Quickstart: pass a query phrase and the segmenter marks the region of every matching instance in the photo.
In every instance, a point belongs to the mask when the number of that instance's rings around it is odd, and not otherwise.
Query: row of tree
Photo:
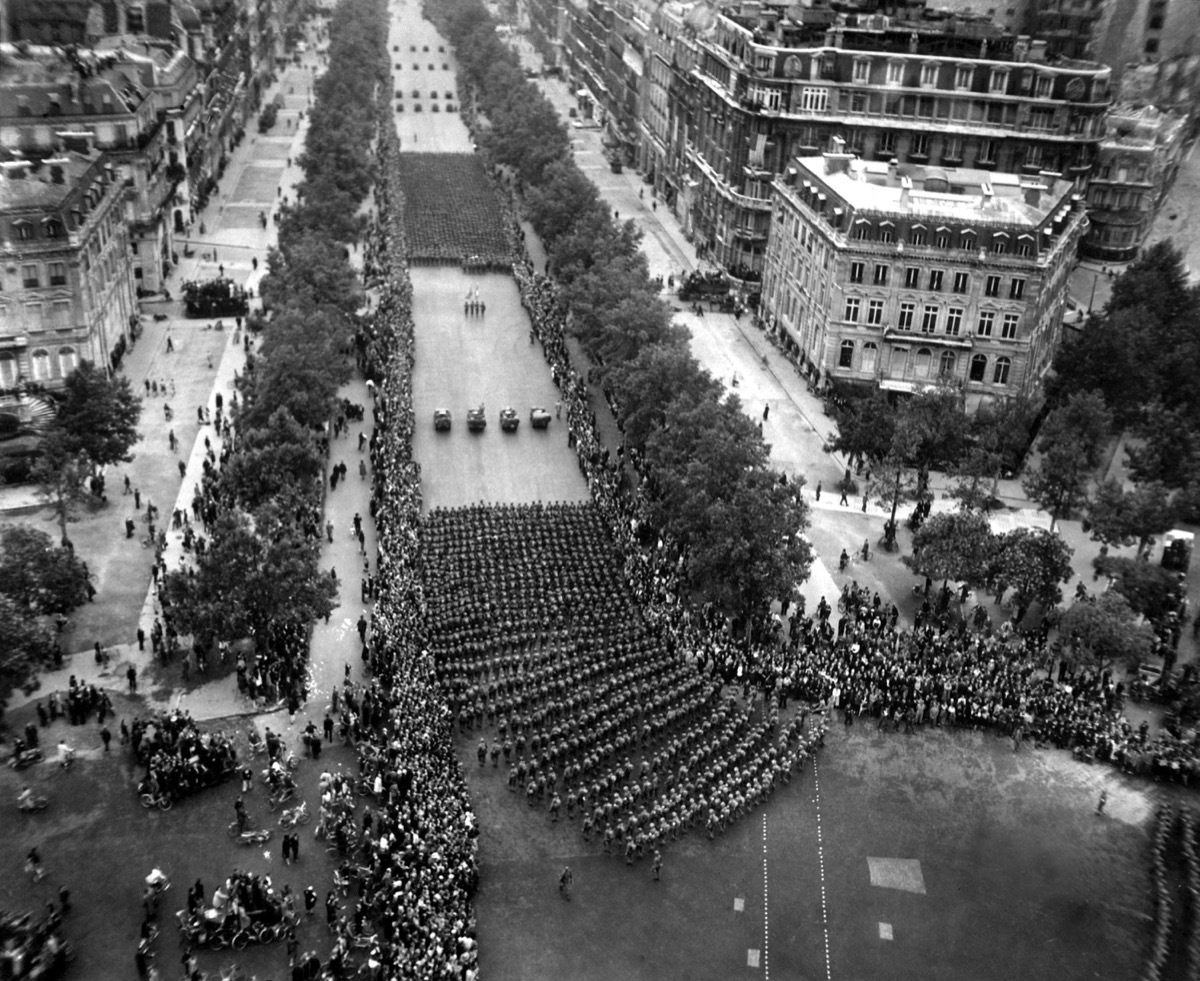
[[[491,160],[510,175],[523,196],[524,212],[546,248],[569,328],[595,365],[617,411],[627,448],[641,461],[649,523],[686,549],[688,583],[698,596],[738,615],[759,611],[772,598],[790,595],[795,584],[808,576],[812,553],[801,534],[809,519],[798,481],[788,482],[770,466],[760,429],[747,416],[740,402],[698,364],[690,352],[688,331],[673,322],[673,310],[661,300],[640,247],[641,234],[632,221],[619,222],[571,157],[569,136],[552,105],[524,75],[515,54],[497,37],[494,22],[478,0],[451,0],[426,8],[455,46],[463,83],[481,117],[479,143]]]
[[[386,15],[379,4],[340,4],[331,18],[328,70],[315,83],[316,98],[301,163],[305,175],[295,204],[286,208],[260,291],[268,316],[259,322],[263,340],[238,383],[240,400],[235,413],[236,442],[229,458],[209,479],[219,515],[208,530],[211,542],[192,570],[173,572],[166,577],[165,593],[181,632],[193,634],[203,648],[220,639],[263,638],[268,627],[301,626],[332,611],[338,590],[332,576],[318,568],[320,552],[319,520],[325,464],[326,428],[336,409],[338,388],[350,378],[352,340],[364,294],[350,262],[348,244],[356,240],[364,225],[358,211],[372,183],[371,145],[375,124],[375,97],[386,71]]]

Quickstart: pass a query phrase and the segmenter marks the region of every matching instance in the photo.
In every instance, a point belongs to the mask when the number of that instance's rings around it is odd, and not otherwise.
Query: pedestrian
[[[570,889],[573,882],[573,875],[569,866],[565,866],[559,878],[559,889],[560,893],[566,900],[570,901]]]
[[[70,895],[69,890],[64,886],[60,885],[58,889],[58,895],[60,903],[60,915],[65,915],[71,910]]]
[[[839,506],[848,506],[847,490],[844,482],[841,489],[841,494],[839,502]]]
[[[135,510],[140,511],[140,489],[134,487],[133,494],[135,501]]]
[[[139,651],[144,651],[145,637],[145,630],[139,625],[136,632],[136,637],[138,645]]]
[[[331,543],[333,542],[333,524],[331,520],[327,520],[326,525],[326,530],[328,542]]]
[[[765,423],[768,420],[769,414],[769,404],[766,404],[764,407],[762,418]]]
[[[556,419],[561,419],[562,404],[561,400],[555,402],[556,415]]]
[[[656,849],[654,853],[652,869],[654,881],[659,882],[660,878],[662,866],[662,858],[661,851]]]
[[[868,501],[868,495],[865,491],[862,498],[862,506],[861,508],[863,513],[866,513],[867,509]]]
[[[1106,805],[1108,796],[1106,788],[1101,790],[1097,806],[1095,811],[1096,815],[1102,815]]]
[[[317,903],[317,893],[313,886],[309,885],[304,892],[304,902],[306,915],[312,916]]]
[[[291,859],[294,863],[299,860],[300,837],[298,832],[291,835]]]
[[[868,561],[870,556],[869,544],[869,540],[865,539],[861,551],[862,558],[864,561]]]
[[[177,466],[179,473],[181,479],[186,476],[187,465],[186,461],[182,460],[177,461]]]
[[[25,866],[25,871],[31,875],[34,882],[40,881],[46,874],[42,864],[41,856],[36,846],[28,850]]]
[[[816,487],[815,494],[815,500],[819,501],[821,496],[822,490],[822,483],[819,481]]]
[[[242,792],[247,793],[251,792],[253,788],[253,770],[248,764],[241,769]]]
[[[103,748],[106,753],[110,751],[110,745],[112,734],[107,726],[103,726],[100,731],[99,734],[103,744]]]
[[[327,895],[325,903],[327,926],[332,931],[337,921],[338,905],[335,891],[331,889]]]
[[[326,742],[332,742],[334,727],[333,721],[328,709],[325,713],[323,723],[323,729],[324,737]]]
[[[137,672],[136,667],[131,664],[127,667],[126,675],[129,686],[130,694],[136,694],[137,688]]]

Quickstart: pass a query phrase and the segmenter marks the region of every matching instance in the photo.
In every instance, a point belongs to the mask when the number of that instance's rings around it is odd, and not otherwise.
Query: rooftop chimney
[[[994,202],[994,192],[990,183],[985,181],[981,187],[980,210],[989,210],[992,206]]]
[[[844,152],[845,141],[838,137],[833,137],[832,142],[834,150],[823,154],[824,162],[824,173],[828,175],[838,173],[848,173],[850,160],[853,159],[853,155]]]
[[[893,180],[896,178],[898,171],[898,159],[894,157],[888,161],[888,178]]]
[[[901,194],[900,192],[900,206],[907,207],[910,202],[910,196],[913,184],[911,178],[903,175],[900,179]]]

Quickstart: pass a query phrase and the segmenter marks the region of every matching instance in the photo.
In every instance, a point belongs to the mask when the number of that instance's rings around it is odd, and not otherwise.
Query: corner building
[[[964,18],[938,19],[909,11],[900,17],[838,13],[830,9],[797,7],[782,15],[777,8],[761,7],[749,12],[724,11],[695,41],[698,56],[680,104],[686,138],[680,142],[682,157],[667,160],[667,183],[681,187],[680,201],[660,187],[691,237],[715,261],[741,280],[759,280],[770,223],[770,184],[790,158],[828,151],[835,139],[866,160],[1011,173],[1034,181],[1043,170],[1059,173],[1083,190],[1105,132],[1103,119],[1112,99],[1108,66],[1048,55],[1045,41],[1009,34],[989,22]]]
[[[858,385],[907,394],[938,384],[961,389],[970,411],[986,400],[1036,394],[1059,341],[1068,275],[1079,239],[1087,225],[1083,201],[1071,182],[1050,171],[1028,178],[985,171],[866,161],[844,152],[794,158],[772,186],[772,225],[766,253],[761,315],[808,374],[819,386]]]

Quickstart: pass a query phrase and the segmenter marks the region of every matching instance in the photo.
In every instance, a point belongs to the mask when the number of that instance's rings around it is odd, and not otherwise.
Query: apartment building
[[[945,383],[962,389],[969,410],[986,400],[1036,393],[1060,339],[1066,278],[1086,223],[1083,201],[1073,182],[1051,172],[1024,176],[979,169],[864,160],[844,151],[794,158],[770,188],[774,227],[767,251],[760,313],[818,385],[846,384],[906,393]]]
[[[1173,183],[1184,152],[1185,119],[1149,106],[1125,106],[1112,109],[1107,120],[1107,134],[1100,145],[1097,161],[1087,188],[1089,227],[1079,248],[1083,255],[1104,261],[1125,262],[1135,257],[1153,222],[1158,209]]]
[[[58,388],[82,359],[108,367],[120,359],[137,309],[130,243],[125,214],[127,200],[125,182],[108,153],[86,146],[86,139],[73,148],[44,159],[27,160],[0,150],[0,392],[34,386]]]
[[[110,153],[108,159],[127,185],[127,214],[134,253],[134,267],[137,286],[152,293],[160,289],[174,250],[174,237],[190,219],[188,172],[182,137],[187,119],[199,112],[197,65],[171,43],[124,38],[103,40],[92,50],[30,45],[0,47],[0,146],[30,159],[56,154],[70,135],[85,137],[91,144]]]
[[[1111,102],[1109,69],[1099,64],[1045,56],[1045,43],[1005,33],[990,22],[853,16],[804,7],[785,17],[764,10],[749,16],[724,12],[706,35],[697,38],[699,60],[688,81],[695,89],[681,158],[667,163],[689,187],[689,201],[676,211],[686,217],[685,227],[716,262],[747,280],[760,278],[770,223],[770,183],[791,157],[818,154],[836,139],[864,160],[975,169],[1033,177],[1052,170],[1083,190],[1104,133],[1104,116]]]

